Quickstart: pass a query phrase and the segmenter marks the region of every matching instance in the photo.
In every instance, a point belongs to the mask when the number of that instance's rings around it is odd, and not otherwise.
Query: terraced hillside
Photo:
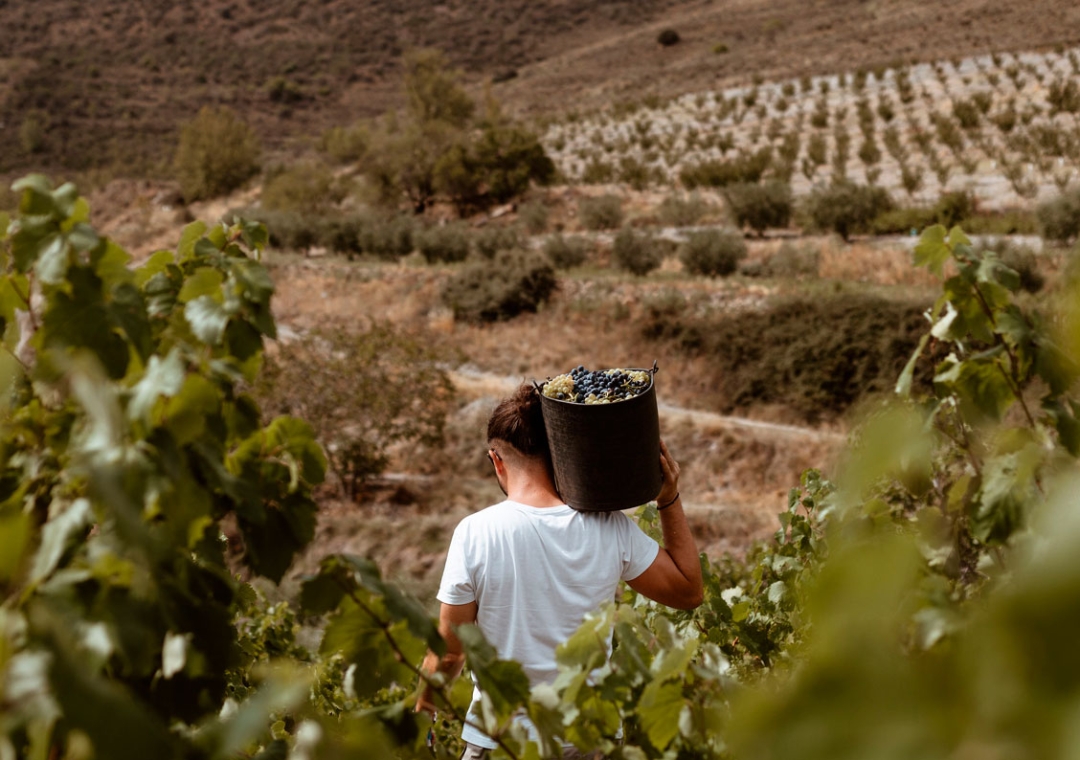
[[[747,83],[755,76],[776,80],[883,65],[1077,44],[1080,8],[1068,0],[1033,0],[1018,5],[969,0],[865,2],[861,0],[607,0],[498,0],[423,2],[419,0],[325,0],[316,4],[289,0],[209,0],[205,2],[150,3],[125,0],[4,0],[0,5],[0,143],[0,174],[11,175],[35,168],[60,173],[103,167],[126,176],[165,175],[180,125],[205,104],[228,104],[253,123],[265,146],[275,152],[301,150],[326,127],[377,114],[399,102],[400,54],[413,46],[441,47],[479,91],[494,78],[496,95],[515,112],[542,115],[649,94],[666,97]],[[679,32],[681,42],[668,48],[657,44],[659,31],[669,28]]]
[[[615,181],[641,185],[674,183],[716,185],[771,176],[790,182],[796,194],[804,193],[816,184],[837,177],[884,186],[898,199],[933,201],[946,191],[969,190],[986,210],[1014,207],[1050,197],[1080,178],[1080,47],[1045,53],[1001,53],[906,66],[865,68],[843,74],[785,79],[687,95],[667,101],[645,98],[584,116],[573,115],[549,127],[544,142],[568,179],[586,182]]]

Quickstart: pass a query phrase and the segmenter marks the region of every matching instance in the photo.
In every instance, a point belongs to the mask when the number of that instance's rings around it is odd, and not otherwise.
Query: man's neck
[[[561,506],[565,504],[548,480],[544,477],[544,482],[537,478],[530,478],[511,479],[507,486],[507,495],[508,499],[527,506],[541,508]]]

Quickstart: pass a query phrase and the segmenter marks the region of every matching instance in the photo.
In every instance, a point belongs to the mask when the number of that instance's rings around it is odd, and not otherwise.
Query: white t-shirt
[[[587,613],[614,599],[619,580],[632,580],[648,569],[658,555],[659,546],[622,512],[590,513],[577,511],[568,506],[532,507],[508,500],[464,518],[454,531],[437,597],[442,602],[454,605],[478,603],[477,625],[502,658],[520,662],[532,685],[553,682],[558,674],[554,650],[577,630]],[[491,748],[497,745],[477,730],[466,725],[462,738],[471,743]]]

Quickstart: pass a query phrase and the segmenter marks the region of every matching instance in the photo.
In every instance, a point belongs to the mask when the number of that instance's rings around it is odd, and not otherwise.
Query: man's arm
[[[659,511],[664,543],[650,567],[637,577],[627,582],[636,591],[653,600],[674,608],[692,609],[700,605],[703,599],[703,581],[696,543],[690,531],[682,505],[678,487],[679,467],[668,451],[666,445],[661,441],[661,465],[664,477],[660,493],[657,497],[658,506],[670,505]]]
[[[459,625],[475,623],[478,607],[476,601],[462,605],[441,604],[438,630],[447,645],[446,654],[441,657],[429,649],[421,667],[423,672],[430,675],[437,672],[444,674],[448,683],[459,674],[464,664],[465,659],[462,645],[455,632]],[[425,681],[416,705],[416,711],[425,710],[433,715],[438,710],[434,702],[434,689]]]

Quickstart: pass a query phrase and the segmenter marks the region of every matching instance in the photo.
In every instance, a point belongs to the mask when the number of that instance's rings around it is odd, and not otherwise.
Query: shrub
[[[304,96],[303,91],[297,83],[284,77],[279,76],[268,81],[266,85],[266,89],[268,97],[271,102],[286,104],[291,104],[296,103],[302,100]]]
[[[269,210],[283,212],[293,212],[312,215],[322,213],[342,200],[345,195],[331,171],[325,167],[309,163],[295,166],[276,173],[265,181],[261,195],[261,204]]]
[[[680,173],[680,179],[684,186],[690,189],[697,187],[723,187],[731,184],[740,183],[758,182],[772,164],[772,148],[767,146],[755,152],[746,152],[728,160],[708,160],[684,167]]]
[[[544,232],[547,228],[549,216],[549,209],[545,204],[539,201],[531,201],[520,206],[518,213],[518,218],[525,228],[530,234],[539,234]]]
[[[182,128],[174,161],[174,169],[185,200],[190,201],[219,196],[232,191],[258,172],[259,145],[253,131],[233,110],[225,106],[215,108],[205,105],[194,119]]]
[[[765,276],[779,278],[799,279],[805,277],[818,277],[820,265],[820,249],[809,244],[797,245],[789,241],[784,241],[776,252],[765,261],[761,268],[761,273]]]
[[[585,238],[573,236],[564,236],[557,233],[546,241],[543,249],[545,254],[552,262],[555,267],[561,270],[570,269],[582,265],[587,259],[590,243]]]
[[[1006,239],[999,239],[978,246],[976,252],[983,255],[988,251],[993,251],[1001,262],[1018,274],[1021,289],[1029,293],[1038,293],[1045,284],[1045,278],[1039,270],[1037,254],[1028,247],[1016,244]]]
[[[658,242],[652,234],[645,232],[637,232],[628,227],[623,227],[614,238],[612,252],[613,260],[617,267],[638,276],[643,276],[659,267],[663,259],[663,252]]]
[[[598,197],[586,197],[579,200],[578,207],[578,214],[581,225],[590,230],[616,229],[622,224],[623,218],[622,199],[609,193]]]
[[[668,47],[678,44],[681,40],[680,36],[676,30],[667,27],[658,34],[657,41],[661,46]]]
[[[486,322],[510,319],[524,312],[534,312],[551,297],[557,285],[554,269],[549,261],[540,253],[519,251],[500,252],[492,261],[478,260],[470,263],[448,280],[442,291],[442,300],[453,311],[456,318],[468,321]]]
[[[709,276],[726,276],[735,272],[739,262],[747,255],[747,248],[741,234],[732,230],[708,229],[692,233],[681,249],[681,259],[687,271],[694,274]]]
[[[320,140],[319,146],[320,150],[327,154],[336,161],[343,164],[359,162],[366,154],[371,140],[370,130],[363,124],[356,124],[350,127],[333,127],[324,132]]]
[[[498,252],[519,248],[521,243],[518,231],[515,227],[501,226],[489,226],[473,234],[472,238],[473,248],[478,254],[488,259],[493,259]]]
[[[665,197],[657,209],[657,214],[661,223],[668,226],[680,227],[696,225],[707,214],[711,211],[712,206],[695,192],[688,195],[674,194]]]
[[[1043,236],[1050,240],[1064,243],[1080,235],[1080,189],[1074,189],[1039,205],[1036,212]]]
[[[792,213],[792,192],[789,184],[775,180],[759,184],[740,183],[726,187],[724,194],[733,218],[739,227],[749,227],[759,234],[770,228],[783,228],[789,224]]]
[[[428,263],[454,263],[463,261],[467,258],[470,251],[470,243],[467,229],[461,222],[441,225],[434,225],[421,230],[415,235],[413,241],[416,248],[424,257]]]
[[[607,184],[614,181],[616,172],[615,167],[608,162],[595,158],[591,158],[584,166],[581,177],[581,182],[585,184]]]
[[[46,116],[39,112],[31,112],[25,116],[20,126],[19,133],[20,145],[25,153],[32,154],[43,152],[46,146]]]
[[[323,444],[330,465],[347,496],[353,496],[364,479],[380,473],[387,466],[389,448],[402,443],[438,444],[442,441],[447,414],[453,403],[454,388],[445,371],[439,367],[439,354],[423,342],[384,325],[375,325],[361,332],[327,331],[308,336],[306,340],[279,343],[277,352],[268,356],[254,390],[266,415],[291,414],[302,416],[314,426],[317,439]]]
[[[891,393],[898,377],[927,328],[923,313],[929,304],[919,301],[894,301],[878,297],[844,293],[833,297],[801,296],[775,301],[765,309],[693,317],[684,310],[650,314],[644,326],[644,335],[704,359],[714,367],[718,398],[707,400],[726,412],[762,405],[784,405],[811,423],[839,416],[867,396]],[[925,354],[915,369],[917,385],[928,389],[935,358]]]
[[[804,208],[810,220],[815,227],[822,230],[830,230],[840,234],[845,241],[855,232],[870,232],[873,220],[884,212],[893,208],[892,199],[884,189],[879,187],[857,185],[843,180],[824,188],[816,189],[807,196]]]
[[[360,247],[362,252],[387,260],[393,260],[409,254],[414,250],[414,237],[416,233],[416,224],[412,216],[403,214],[390,217],[370,217],[362,227],[359,237]]]

